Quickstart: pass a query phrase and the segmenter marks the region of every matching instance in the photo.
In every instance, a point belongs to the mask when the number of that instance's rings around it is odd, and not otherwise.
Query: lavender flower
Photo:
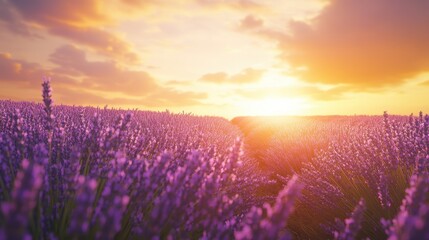
[[[70,223],[68,229],[68,234],[73,237],[77,238],[86,236],[89,230],[90,226],[90,220],[93,213],[93,205],[95,198],[95,192],[97,185],[96,180],[87,178],[83,176],[79,176],[76,183],[77,187],[76,198],[76,207],[73,211],[70,218]]]
[[[139,238],[164,239],[289,239],[292,233],[298,238],[328,238],[334,229],[336,238],[349,239],[360,237],[383,238],[385,227],[390,238],[427,238],[427,223],[429,208],[427,204],[427,162],[429,154],[429,116],[407,117],[386,115],[374,117],[296,118],[274,127],[263,121],[247,128],[251,132],[266,124],[273,135],[243,134],[225,118],[161,112],[53,105],[50,80],[45,77],[42,87],[43,104],[0,100],[0,238],[73,239],[126,239]],[[384,228],[379,219],[399,208],[400,200],[412,174],[411,184],[399,213],[392,221],[386,220]],[[365,215],[365,224],[361,224],[365,207],[362,200],[348,219],[350,209],[361,196],[367,202],[369,215]],[[334,228],[334,220],[339,217],[346,220],[342,227]],[[323,228],[331,230],[324,233]]]
[[[335,230],[334,235],[335,239],[342,240],[351,240],[355,239],[361,227],[364,216],[365,208],[366,210],[365,201],[361,199],[349,218],[345,219],[344,230],[343,228],[340,232],[336,231]]]
[[[40,165],[34,162],[24,159],[22,163],[22,168],[18,173],[14,182],[14,187],[12,193],[12,198],[10,202],[1,203],[1,209],[6,221],[3,230],[7,239],[19,239],[28,238],[30,235],[27,230],[30,220],[29,218],[33,210],[37,203],[37,197],[43,183],[44,168]]]
[[[395,218],[392,221],[382,220],[382,222],[385,226],[388,237],[389,240],[402,239],[425,239],[429,238],[429,222],[427,222],[429,215],[429,206],[426,202],[429,190],[428,177],[427,175],[421,176],[413,175],[410,180],[410,186],[406,191],[406,195],[403,200],[399,212]]]
[[[52,114],[53,110],[52,104],[53,106],[52,93],[52,89],[50,85],[50,78],[44,78],[44,80],[42,84],[42,94],[44,106],[44,110],[46,114],[46,128],[48,131],[50,135],[49,136],[48,142],[51,142],[52,140],[53,121],[54,117],[53,112]]]
[[[298,183],[298,176],[293,176],[286,186],[278,195],[274,206],[270,206],[269,204],[264,204],[264,211],[260,208],[254,208],[248,213],[240,230],[235,232],[235,239],[290,239],[290,235],[285,230],[287,220],[294,208],[294,203],[299,196],[303,187],[302,183]]]

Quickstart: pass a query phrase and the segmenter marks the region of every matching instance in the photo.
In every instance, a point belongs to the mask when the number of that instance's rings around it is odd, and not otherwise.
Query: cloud
[[[278,45],[281,52],[281,58],[293,68],[291,73],[308,82],[314,83],[337,84],[347,84],[357,89],[373,89],[402,83],[407,79],[429,70],[429,29],[426,25],[429,21],[429,0],[363,0],[359,1],[351,0],[332,0],[315,18],[308,22],[298,21],[293,21],[289,23],[287,32],[280,32],[267,28],[255,32],[260,35],[278,41]]]
[[[425,81],[424,81],[419,84],[420,85],[425,86],[429,86],[429,80]]]
[[[250,0],[184,0],[180,1],[156,0],[111,0],[107,1],[99,0],[78,0],[74,1],[62,0],[0,0],[0,21],[12,32],[22,35],[27,35],[31,34],[29,26],[36,26],[42,30],[46,30],[50,34],[64,38],[75,44],[86,47],[105,57],[119,61],[124,64],[131,64],[136,65],[141,63],[141,58],[132,45],[125,37],[115,33],[114,27],[127,20],[143,16],[157,16],[156,11],[161,10],[161,19],[166,12],[172,16],[179,12],[183,13],[191,8],[202,9],[225,9],[241,11],[261,11],[266,8],[257,2]],[[145,21],[152,21],[147,17]]]
[[[12,8],[11,7],[6,0],[0,0],[0,23],[4,25],[8,30],[16,34],[27,37],[41,37],[31,32],[29,28],[20,18],[17,12]]]
[[[227,75],[229,74],[223,72],[211,73],[203,75],[200,79],[200,81],[205,81],[203,82],[222,84],[226,83],[231,84],[240,84],[253,83],[259,81],[265,72],[265,70],[249,68],[242,70],[241,72],[234,75]]]
[[[50,69],[46,69],[42,65],[21,60],[15,59],[9,54],[0,52],[0,83],[8,88],[0,88],[0,95],[7,96],[11,96],[11,94],[20,95],[24,92],[30,92],[39,91],[41,80],[43,76],[50,76],[53,80],[54,93],[56,102],[67,104],[100,105],[127,105],[153,107],[170,107],[187,106],[199,104],[201,100],[206,98],[208,94],[197,92],[176,90],[172,88],[161,86],[157,82],[150,74],[143,71],[132,71],[120,67],[113,62],[105,61],[88,61],[85,54],[82,50],[70,45],[66,45],[59,48],[51,55],[50,59],[57,67]],[[32,100],[37,99],[38,95],[26,98],[19,97],[19,99],[26,100]]]
[[[21,73],[23,63],[16,61],[12,60],[11,58],[11,54],[7,53],[1,53],[0,56],[0,69],[2,73],[0,76],[0,79],[4,80],[5,79],[14,81],[18,80],[15,76]]]
[[[60,99],[61,103],[73,105],[93,105],[102,106],[106,105],[123,106],[130,106],[137,107],[135,106],[156,107],[167,107],[165,108],[199,105],[201,99],[206,97],[207,94],[190,92],[180,92],[169,89],[164,89],[155,93],[150,94],[148,97],[124,98],[125,97],[105,97],[105,95],[99,95],[85,89],[80,89],[64,88],[54,94],[56,98]],[[171,95],[164,95],[169,94]]]
[[[338,100],[344,98],[344,94],[345,94],[351,90],[351,88],[347,86],[341,86],[335,87],[325,90],[321,89],[317,87],[307,86],[308,87],[304,87],[295,89],[289,89],[289,90],[292,95],[292,91],[296,93],[304,96],[308,96],[315,100],[324,101],[331,101]]]
[[[40,64],[16,59],[9,53],[0,53],[0,86],[1,84],[0,92],[1,98],[28,101],[36,101],[40,99],[40,93],[42,77],[45,76],[51,76],[55,81],[55,85],[62,86],[74,85],[78,82],[74,79],[57,73],[48,69],[43,68]]]
[[[264,11],[266,10],[265,6],[262,5],[254,1],[250,0],[194,0],[200,5],[206,7],[208,7],[220,9],[229,9],[241,11],[248,10],[260,11]]]
[[[178,91],[171,88],[160,86],[154,78],[148,73],[144,71],[133,71],[124,68],[111,61],[88,61],[83,51],[71,45],[66,45],[57,49],[50,57],[50,61],[60,66],[54,71],[70,74],[76,76],[80,76],[82,80],[81,87],[96,90],[108,92],[115,92],[124,94],[133,98],[127,100],[123,99],[122,101],[116,100],[117,103],[123,102],[125,104],[143,104],[147,106],[171,106],[190,105],[198,103],[198,101],[207,97],[206,93],[198,93],[186,91]]]
[[[177,5],[167,0],[111,0],[107,1],[99,0],[76,0],[71,2],[66,0],[1,0],[4,1],[9,1],[10,5],[15,7],[18,11],[22,13],[24,18],[48,25],[65,25],[77,27],[96,27],[115,24],[122,20],[127,20],[145,13],[150,9],[155,7],[159,8],[169,7],[173,8]]]
[[[254,89],[237,89],[236,92],[239,95],[247,98],[256,99],[262,99],[268,97],[276,97],[283,98],[281,97],[294,98],[298,98],[305,97],[310,98],[314,100],[321,101],[332,101],[337,100],[343,98],[345,93],[347,93],[350,89],[350,87],[342,86],[335,87],[325,90],[315,86],[289,86],[287,87],[280,87],[272,88],[274,87],[269,87]]]
[[[130,44],[123,39],[118,37],[113,34],[103,30],[92,28],[68,28],[57,27],[49,29],[51,33],[70,39],[77,43],[88,46],[92,48],[98,53],[107,57],[127,63],[132,64],[136,64],[140,63],[140,58],[137,53],[133,52]]]
[[[258,18],[253,15],[248,15],[240,21],[238,29],[244,31],[249,30],[253,30],[261,28],[264,24],[264,22],[262,19]]]
[[[187,91],[178,91],[171,88],[164,88],[161,90],[157,91],[150,94],[145,101],[145,106],[156,107],[162,106],[175,107],[184,106],[199,105],[201,104],[201,100],[207,98],[208,94],[206,93]]]
[[[14,59],[11,54],[7,53],[0,53],[0,82],[6,82],[15,84],[19,87],[33,87],[40,86],[40,81],[41,77],[50,73],[50,72],[42,68],[42,66],[37,63],[31,63],[26,61]]]
[[[129,64],[138,64],[140,61],[138,54],[134,52],[130,43],[115,34],[104,29],[103,27],[117,23],[114,15],[115,11],[108,11],[101,0],[79,0],[71,2],[64,0],[10,0],[6,11],[11,12],[15,11],[20,13],[22,17],[27,23],[37,24],[46,28],[49,33],[68,39],[92,49],[105,56],[119,60]]]
[[[80,75],[87,86],[102,91],[115,91],[130,95],[137,96],[147,95],[150,92],[158,89],[159,87],[156,82],[157,81],[146,72],[142,71],[131,71],[121,67],[112,61],[88,61],[85,54],[82,50],[70,45],[64,45],[50,55],[50,61],[60,66],[55,71],[68,72],[74,75]]]
[[[227,76],[229,75],[223,72],[218,72],[216,73],[211,73],[203,75],[200,79],[202,81],[214,83],[223,83],[228,82],[229,77]]]
[[[102,12],[98,0],[77,0],[72,2],[63,0],[20,0],[15,0],[11,1],[9,0],[12,5],[23,14],[24,18],[36,21],[43,24],[50,25],[54,24],[57,25],[86,26],[93,26],[97,24],[104,24],[110,20],[109,16]]]

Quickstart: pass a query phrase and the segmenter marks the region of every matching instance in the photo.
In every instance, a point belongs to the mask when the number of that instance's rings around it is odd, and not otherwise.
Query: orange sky
[[[230,118],[239,115],[313,115],[336,114],[381,114],[386,110],[393,114],[408,114],[422,110],[429,113],[429,0],[283,0],[74,0],[0,0],[0,99],[40,101],[41,76],[47,75],[53,78],[54,98],[56,104],[92,105],[155,110],[185,111],[201,115],[218,115]]]

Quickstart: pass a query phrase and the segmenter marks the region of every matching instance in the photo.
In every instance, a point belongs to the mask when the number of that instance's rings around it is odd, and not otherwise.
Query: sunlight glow
[[[298,99],[276,98],[263,98],[265,99],[246,101],[237,105],[237,107],[243,109],[243,114],[247,115],[256,116],[261,116],[284,115],[300,115],[305,114],[309,107],[309,103],[304,99]]]

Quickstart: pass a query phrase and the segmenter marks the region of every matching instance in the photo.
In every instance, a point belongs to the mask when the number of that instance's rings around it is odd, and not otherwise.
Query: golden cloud
[[[19,16],[17,12],[12,8],[11,8],[5,0],[0,0],[0,24],[2,24],[5,28],[14,33],[20,35],[27,37],[37,37],[37,35],[31,32],[29,28],[23,21],[19,20]]]
[[[265,70],[249,68],[247,68],[238,73],[234,75],[228,75],[227,73],[221,72],[205,74],[206,75],[201,76],[200,81],[205,81],[203,82],[222,84],[226,83],[229,84],[240,84],[253,83],[259,81],[265,72]]]
[[[138,64],[140,61],[138,54],[133,51],[131,44],[124,39],[113,33],[102,28],[116,23],[116,12],[106,8],[105,2],[98,0],[79,0],[75,1],[57,0],[18,0],[10,1],[6,3],[2,3],[9,13],[8,17],[9,21],[15,23],[14,25],[26,26],[30,23],[39,25],[47,29],[49,33],[68,39],[94,50],[100,54],[130,64]],[[22,17],[11,14],[15,12],[19,12]],[[28,29],[21,26],[21,32]],[[13,28],[13,25],[8,27]]]
[[[240,21],[239,26],[239,30],[245,30],[243,31],[249,30],[253,30],[261,28],[264,24],[263,20],[254,16],[255,15],[248,15]]]
[[[267,87],[255,89],[247,89],[245,90],[241,89],[237,89],[236,93],[241,96],[252,99],[262,99],[268,97],[285,97],[283,96],[292,97],[301,97],[310,98],[314,100],[321,101],[328,101],[337,100],[342,98],[344,93],[350,90],[350,87],[342,86],[335,87],[325,90],[315,86],[290,86],[286,87],[277,87],[275,88],[271,87]]]
[[[266,11],[266,7],[263,5],[254,1],[250,0],[194,0],[200,5],[206,7],[221,9],[229,9],[241,11],[249,10],[261,12],[259,11]]]
[[[293,21],[289,23],[287,32],[279,32],[266,27],[253,32],[276,41],[281,52],[281,59],[288,63],[292,68],[291,74],[298,76],[302,80],[313,83],[338,84],[346,84],[360,90],[377,88],[402,83],[407,79],[429,70],[429,29],[426,25],[429,21],[429,0],[363,0],[359,1],[351,0],[332,0],[319,14],[309,22]]]
[[[84,52],[76,47],[68,45],[59,48],[51,55],[50,60],[59,67],[51,69],[47,69],[39,64],[15,59],[10,54],[4,53],[0,53],[0,82],[8,86],[8,89],[0,89],[0,95],[5,96],[10,95],[14,91],[16,96],[23,91],[39,91],[42,77],[47,75],[52,77],[57,101],[66,104],[103,105],[107,104],[112,105],[127,105],[153,107],[169,107],[186,106],[199,104],[201,100],[206,98],[208,94],[204,93],[177,90],[159,85],[156,80],[147,73],[142,71],[131,71],[120,67],[113,62],[109,61],[88,61]],[[33,96],[26,98],[18,98],[22,100],[30,100],[39,99]],[[110,97],[118,95],[123,95],[128,97]]]

